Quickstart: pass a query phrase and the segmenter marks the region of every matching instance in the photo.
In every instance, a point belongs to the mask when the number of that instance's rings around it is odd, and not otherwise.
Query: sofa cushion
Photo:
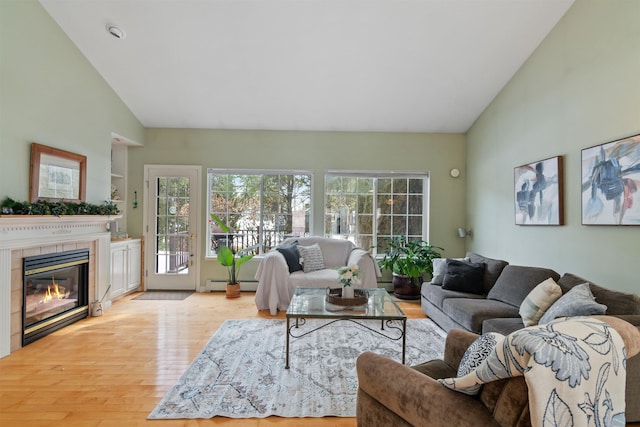
[[[290,291],[292,295],[295,287],[302,287],[327,288],[327,283],[335,283],[335,286],[328,286],[331,287],[340,287],[338,274],[337,270],[331,269],[323,269],[307,273],[300,271],[292,273],[289,277],[289,285],[291,289]]]
[[[562,293],[560,286],[550,277],[536,286],[524,299],[520,307],[519,313],[523,321],[524,327],[532,326],[537,324],[539,320],[546,311],[555,301],[561,297]]]
[[[303,271],[307,273],[324,269],[325,268],[323,256],[322,251],[317,243],[310,246],[298,246],[298,250],[302,261]]]
[[[431,283],[435,285],[441,285],[444,277],[446,266],[446,258],[436,258],[432,260],[433,272],[432,276]]]
[[[462,377],[476,370],[480,364],[485,361],[496,346],[500,341],[504,340],[504,336],[496,333],[489,333],[480,336],[468,347],[463,356],[456,374],[457,377]],[[464,394],[475,395],[481,390],[482,386],[480,383],[475,386],[465,389]]]
[[[503,302],[519,308],[526,296],[541,282],[551,277],[555,280],[559,280],[560,275],[553,270],[545,268],[525,266],[508,265],[503,270],[495,284],[486,298]]]
[[[449,298],[444,301],[442,310],[464,328],[475,333],[481,333],[483,320],[499,317],[519,317],[518,312],[518,308],[500,301],[483,299],[457,298]]]
[[[289,274],[303,269],[300,263],[300,255],[298,249],[298,245],[296,241],[294,244],[288,246],[278,247],[275,249],[283,255],[287,263],[289,270]]]
[[[452,377],[456,375],[456,370],[442,360],[436,359],[410,367],[434,379],[448,378]]]
[[[570,273],[565,273],[558,282],[564,294],[568,292],[574,286],[585,283],[589,283],[589,287],[597,302],[608,306],[606,315],[640,315],[640,296],[633,294],[616,291],[602,287],[580,277]]]
[[[503,426],[524,427],[531,427],[531,422],[529,406],[528,389],[524,376],[494,381],[484,385],[480,394],[480,400],[494,416],[497,425]]]
[[[317,243],[320,247],[323,256],[325,268],[334,268],[346,265],[349,256],[356,247],[354,243],[348,240],[328,238],[317,236],[311,236],[303,237],[299,236],[285,239],[281,245],[283,246],[291,244],[295,241],[298,241],[298,244],[302,246],[310,246]]]
[[[458,377],[466,375],[473,371],[487,358],[490,353],[496,346],[499,340],[505,337],[501,334],[494,332],[481,335],[468,347],[463,356],[459,365],[456,375]]]
[[[469,261],[469,258],[436,258],[432,260],[433,272],[431,282],[433,284],[442,285],[442,284],[446,270],[446,263],[447,259],[453,259],[463,261]]]
[[[556,318],[561,317],[600,315],[606,314],[607,306],[597,303],[592,293],[588,283],[575,286],[553,304],[542,317],[539,322],[541,325],[549,322]]]
[[[482,326],[482,333],[496,332],[505,335],[505,336],[520,329],[524,328],[523,320],[519,317],[514,317],[512,318],[493,318],[484,320]]]
[[[439,308],[442,308],[442,305],[445,299],[450,298],[465,298],[484,299],[484,295],[480,295],[454,291],[443,289],[440,285],[435,285],[429,282],[425,282],[422,286],[421,293],[422,297]]]
[[[508,265],[507,261],[489,258],[483,256],[472,252],[467,252],[466,257],[470,262],[477,263],[481,263],[485,264],[483,279],[484,294],[488,293],[495,283],[504,268]]]
[[[442,284],[442,289],[477,294],[483,294],[483,282],[484,264],[480,263],[473,263],[451,259],[447,259],[445,273]]]

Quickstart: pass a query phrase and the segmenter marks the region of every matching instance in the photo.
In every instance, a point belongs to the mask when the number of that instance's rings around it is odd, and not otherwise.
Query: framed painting
[[[61,200],[78,203],[85,200],[86,190],[86,156],[35,143],[31,143],[30,179],[30,200],[33,204],[39,200],[57,201]]]
[[[564,225],[563,188],[563,156],[557,156],[527,164],[514,168],[515,225]]]
[[[640,187],[640,134],[588,148],[582,150],[581,161],[582,205],[582,225],[640,225],[640,197],[638,197],[638,187]]]

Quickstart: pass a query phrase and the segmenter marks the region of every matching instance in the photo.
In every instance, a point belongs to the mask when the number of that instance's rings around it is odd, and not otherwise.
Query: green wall
[[[581,149],[640,133],[640,0],[577,0],[554,29],[477,121],[467,135],[467,221],[475,232],[468,248],[486,255],[505,259],[514,264],[548,266],[561,273],[572,272],[607,287],[639,293],[640,227],[618,226],[581,226]],[[514,226],[513,167],[554,156],[564,156],[565,226]],[[640,196],[636,195],[634,203],[640,203]]]
[[[129,149],[129,194],[136,190],[141,196],[143,187],[143,165],[148,164],[178,164],[201,165],[203,169],[202,200],[206,200],[206,168],[308,169],[314,172],[316,202],[313,213],[314,234],[322,234],[324,172],[333,169],[364,170],[417,170],[430,172],[431,194],[430,242],[445,248],[447,255],[456,256],[464,253],[464,239],[457,238],[456,227],[464,226],[465,196],[464,172],[458,180],[449,176],[449,169],[456,167],[462,169],[465,162],[465,137],[459,134],[422,134],[400,133],[266,131],[168,129],[148,129],[145,138],[145,147]],[[222,280],[226,278],[226,272],[218,267],[217,261],[202,258],[201,283],[208,279]],[[142,208],[128,211],[128,230],[131,235],[139,235],[142,231]],[[253,277],[254,268],[249,267],[242,270],[242,281]],[[203,203],[201,215],[205,218],[207,203]],[[201,239],[201,254],[205,253],[205,240]]]
[[[580,202],[580,149],[640,132],[640,2],[636,0],[578,0],[548,37],[480,117],[466,136],[462,135],[265,131],[144,129],[36,0],[1,0],[0,5],[0,172],[0,195],[22,200],[28,199],[30,142],[36,142],[88,155],[88,201],[99,204],[109,196],[110,138],[113,131],[146,146],[129,150],[129,194],[143,194],[143,164],[202,164],[204,181],[207,167],[253,168],[309,168],[315,172],[316,194],[321,194],[323,174],[327,169],[428,170],[431,174],[430,242],[446,247],[446,256],[462,255],[465,242],[476,252],[506,259],[515,264],[549,266],[560,272],[573,272],[612,288],[638,292],[638,262],[640,227],[582,226]],[[557,155],[565,156],[565,227],[523,227],[514,225],[513,167]],[[129,210],[129,234],[138,237],[142,231],[142,209]],[[223,278],[214,261],[202,261],[202,280]],[[465,224],[473,229],[473,237],[460,240],[454,230]],[[320,233],[322,205],[318,204],[314,213],[316,231]],[[461,177],[453,180],[447,172],[454,167],[462,169]]]
[[[87,201],[98,205],[108,199],[110,193],[111,133],[114,132],[143,143],[144,129],[130,111],[36,0],[1,0],[0,5],[0,175],[0,197],[8,196],[21,201],[29,199],[29,179],[30,145],[34,142],[82,154],[87,156]]]

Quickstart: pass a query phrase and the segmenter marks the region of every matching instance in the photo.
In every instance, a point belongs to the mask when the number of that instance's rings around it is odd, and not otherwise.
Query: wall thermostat
[[[454,168],[450,170],[450,175],[455,178],[459,177],[460,175],[460,170],[456,168]]]

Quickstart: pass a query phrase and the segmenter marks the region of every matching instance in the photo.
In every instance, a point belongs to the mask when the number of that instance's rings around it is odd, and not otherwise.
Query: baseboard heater
[[[213,280],[209,279],[205,283],[205,289],[201,290],[204,292],[210,291],[213,292],[219,291],[224,293],[226,286],[226,281]],[[257,291],[258,282],[256,281],[241,281],[241,291]]]

